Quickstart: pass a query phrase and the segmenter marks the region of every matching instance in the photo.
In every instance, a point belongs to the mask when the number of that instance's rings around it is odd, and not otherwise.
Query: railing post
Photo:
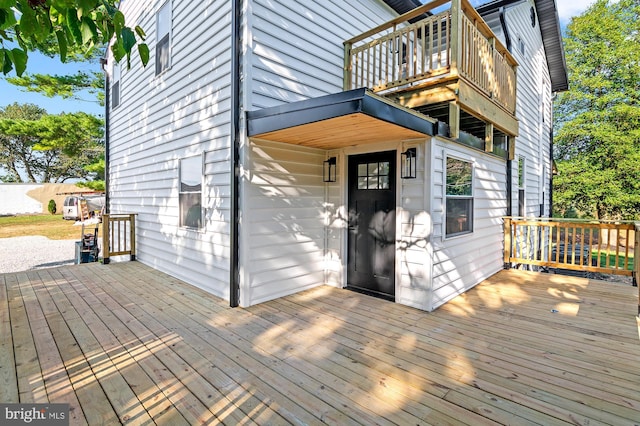
[[[110,228],[109,230],[110,221],[109,214],[102,214],[102,231],[103,253],[103,264],[109,264],[110,260],[109,255],[110,257],[110,246],[111,246],[109,238],[110,234]]]
[[[512,243],[511,234],[511,221],[512,221],[511,217],[505,217],[504,220],[504,239],[503,237],[504,243],[504,269],[511,269],[511,264],[510,260]]]
[[[347,91],[351,89],[352,73],[351,64],[352,60],[351,59],[351,55],[352,43],[348,42],[344,42],[344,57],[343,80],[343,90]]]
[[[130,229],[130,249],[131,251],[130,256],[130,260],[135,262],[136,258],[136,254],[135,249],[136,251],[135,242],[135,214],[131,214],[129,215]]]
[[[634,245],[634,259],[633,278],[632,278],[634,286],[638,287],[638,315],[640,318],[640,286],[638,286],[638,273],[640,270],[640,222],[635,222]]]
[[[454,75],[460,75],[459,68],[462,61],[462,13],[461,0],[452,0],[451,3],[450,49],[451,55],[450,61],[451,73]]]

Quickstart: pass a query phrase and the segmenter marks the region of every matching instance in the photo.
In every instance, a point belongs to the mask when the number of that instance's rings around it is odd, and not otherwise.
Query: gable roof
[[[555,92],[564,91],[568,89],[568,81],[567,70],[557,8],[555,0],[534,0],[535,8],[545,50],[546,59],[550,74],[552,89]],[[493,13],[499,12],[500,8],[517,4],[522,2],[522,0],[495,0],[495,1],[479,6],[475,9],[484,17]]]

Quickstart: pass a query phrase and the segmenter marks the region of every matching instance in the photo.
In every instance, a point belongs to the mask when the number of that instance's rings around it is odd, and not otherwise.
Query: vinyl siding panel
[[[228,298],[229,253],[230,159],[230,2],[212,0],[198,3],[172,1],[171,67],[160,75],[155,76],[155,13],[164,2],[124,2],[121,8],[129,25],[140,25],[145,29],[151,53],[149,66],[142,68],[137,57],[132,58],[131,69],[121,68],[121,104],[110,112],[110,192],[112,212],[137,213],[137,257],[140,261],[200,287],[218,296]],[[203,159],[203,228],[197,231],[179,228],[179,159],[199,154]]]
[[[551,86],[544,48],[538,24],[531,26],[530,9],[533,4],[525,3],[506,9],[506,22],[514,43],[513,53],[519,64],[518,70],[516,115],[520,123],[520,134],[516,139],[516,156],[522,156],[526,159],[525,214],[529,216],[540,216],[540,205],[544,204],[544,215],[550,215],[549,200],[549,185],[551,173],[550,144],[551,117],[544,118],[545,111],[551,111]],[[515,212],[517,215],[517,190],[513,191]],[[520,51],[518,38],[524,43],[524,54]],[[514,182],[517,186],[517,168],[514,168]]]
[[[415,147],[417,151],[416,179],[399,179],[400,203],[400,227],[397,239],[397,270],[396,301],[403,304],[425,310],[430,310],[431,298],[432,270],[432,219],[430,213],[430,191],[431,183],[429,178],[431,147],[431,140],[419,143],[415,142],[404,144],[402,151],[410,147]]]
[[[313,2],[274,0],[255,0],[252,4],[252,36],[251,57],[252,73],[250,109],[257,109],[342,91],[343,67],[343,41],[350,38],[398,15],[382,2],[362,0],[346,2],[340,1]]]
[[[249,153],[245,171],[246,176],[244,213],[247,239],[245,270],[245,284],[241,293],[242,303],[251,305],[323,284],[325,273],[324,253],[325,241],[324,213],[325,186],[322,180],[322,162],[324,158],[324,151],[265,141],[252,141],[248,149]]]
[[[503,232],[503,217],[506,213],[506,164],[504,160],[455,143],[434,138],[432,162],[433,190],[433,201],[432,212],[434,232],[433,239],[433,277],[432,298],[430,310],[435,309],[449,300],[473,287],[502,268]],[[445,190],[446,162],[447,156],[471,162],[473,169],[473,191],[474,209],[473,232],[466,234],[449,237],[445,237],[446,194]]]

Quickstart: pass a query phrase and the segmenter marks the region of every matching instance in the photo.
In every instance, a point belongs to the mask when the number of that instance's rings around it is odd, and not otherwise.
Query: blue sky
[[[94,102],[85,102],[74,100],[65,100],[57,98],[49,98],[39,94],[24,91],[8,83],[0,75],[0,108],[15,102],[24,103],[33,103],[45,109],[52,114],[57,114],[63,112],[75,112],[82,111],[98,115],[104,115],[104,108]],[[32,73],[63,74],[73,74],[79,69],[87,71],[100,71],[99,64],[80,64],[72,63],[62,64],[58,58],[51,59],[36,53],[29,54],[28,71]],[[572,17],[581,14],[595,0],[556,0],[561,24],[562,27],[566,26]],[[488,0],[470,0],[473,5],[485,4]],[[91,99],[91,95],[86,94],[85,99]]]
[[[54,114],[58,114],[62,112],[77,112],[81,111],[97,115],[104,115],[104,108],[95,102],[90,102],[74,100],[65,100],[58,98],[51,98],[35,93],[25,91],[15,86],[10,84],[0,76],[0,108],[15,102],[22,103],[33,103],[45,109],[49,113]],[[30,53],[28,61],[28,72],[35,73],[64,75],[62,74],[74,74],[77,70],[92,71],[100,71],[100,64],[93,64],[63,63],[57,58],[50,58],[38,53]],[[92,95],[85,93],[81,94],[83,99],[92,100]],[[16,76],[13,71],[8,77]]]

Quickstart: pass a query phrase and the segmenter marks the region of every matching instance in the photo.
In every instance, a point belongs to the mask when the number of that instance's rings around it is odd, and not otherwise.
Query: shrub
[[[57,209],[56,203],[55,200],[51,199],[48,203],[48,209],[49,213],[53,215],[56,213]]]

